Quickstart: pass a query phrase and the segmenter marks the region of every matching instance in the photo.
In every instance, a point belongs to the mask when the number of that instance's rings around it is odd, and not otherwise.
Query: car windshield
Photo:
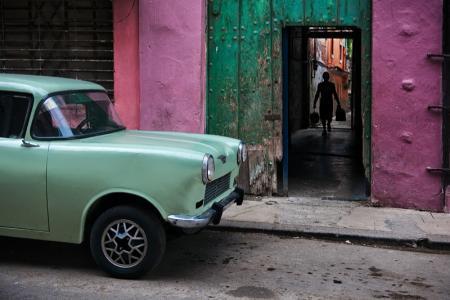
[[[105,92],[74,92],[55,95],[48,98],[40,105],[38,112],[33,123],[32,132],[33,136],[40,138],[76,138],[101,134],[110,132],[120,130],[125,128],[119,118],[108,96]]]

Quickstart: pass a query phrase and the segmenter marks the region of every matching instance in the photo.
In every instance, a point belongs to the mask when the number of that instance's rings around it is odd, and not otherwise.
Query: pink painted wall
[[[141,81],[140,128],[146,130],[169,130],[191,132],[204,132],[205,124],[204,118],[205,62],[205,0],[157,0],[149,1],[141,0],[139,16],[140,48],[140,77]]]
[[[373,57],[372,150],[372,199],[382,205],[399,207],[414,208],[438,211],[442,210],[440,177],[428,174],[425,168],[429,166],[440,167],[442,162],[441,143],[441,114],[427,112],[427,105],[439,105],[441,101],[441,64],[426,59],[426,53],[441,53],[442,27],[442,0],[373,0]]]
[[[139,1],[133,0],[114,0],[113,5],[114,33],[114,90],[115,106],[122,120],[129,129],[135,129],[139,128],[140,111],[139,64]]]

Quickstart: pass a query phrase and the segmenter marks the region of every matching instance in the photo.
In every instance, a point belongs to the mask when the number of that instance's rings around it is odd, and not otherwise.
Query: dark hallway
[[[285,114],[288,120],[285,129],[285,146],[288,150],[285,166],[284,178],[288,177],[287,186],[284,181],[284,190],[290,197],[310,197],[329,200],[343,200],[356,201],[367,200],[365,172],[362,161],[362,134],[363,130],[361,104],[361,79],[360,32],[354,28],[330,28],[292,27],[285,30],[285,83]],[[324,96],[319,88],[329,81],[334,93],[329,100],[322,101]],[[321,128],[326,119],[328,129]],[[338,107],[342,113],[337,117]],[[331,118],[326,111],[332,111]],[[325,105],[323,111],[321,105]]]
[[[318,197],[324,199],[347,200],[366,200],[365,182],[364,171],[359,159],[358,158],[358,152],[353,131],[349,129],[334,129],[327,137],[322,137],[321,132],[321,128],[309,128],[311,129],[299,130],[292,134],[291,139],[289,179],[289,196],[295,196]]]

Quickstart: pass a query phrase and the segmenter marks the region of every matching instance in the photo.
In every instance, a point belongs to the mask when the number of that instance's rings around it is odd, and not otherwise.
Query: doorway
[[[283,35],[283,141],[284,145],[282,167],[283,194],[295,197],[312,197],[327,200],[345,200],[356,201],[367,200],[370,191],[363,164],[363,120],[361,106],[361,31],[355,27],[322,27],[294,26],[285,28]],[[323,90],[318,92],[318,85],[325,81],[331,82],[336,93],[332,93],[332,103],[325,101]],[[335,117],[338,106],[344,111],[344,119]],[[332,112],[331,123],[325,115],[331,110]]]

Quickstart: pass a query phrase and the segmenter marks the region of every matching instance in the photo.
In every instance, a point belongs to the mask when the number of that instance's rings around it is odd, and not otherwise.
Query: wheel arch
[[[165,224],[165,216],[167,215],[160,205],[158,205],[156,201],[138,193],[127,191],[109,191],[99,196],[88,205],[83,213],[81,225],[80,240],[82,242],[88,239],[91,228],[97,218],[105,211],[110,208],[121,205],[127,205],[142,209],[153,213],[160,218],[161,222]]]

